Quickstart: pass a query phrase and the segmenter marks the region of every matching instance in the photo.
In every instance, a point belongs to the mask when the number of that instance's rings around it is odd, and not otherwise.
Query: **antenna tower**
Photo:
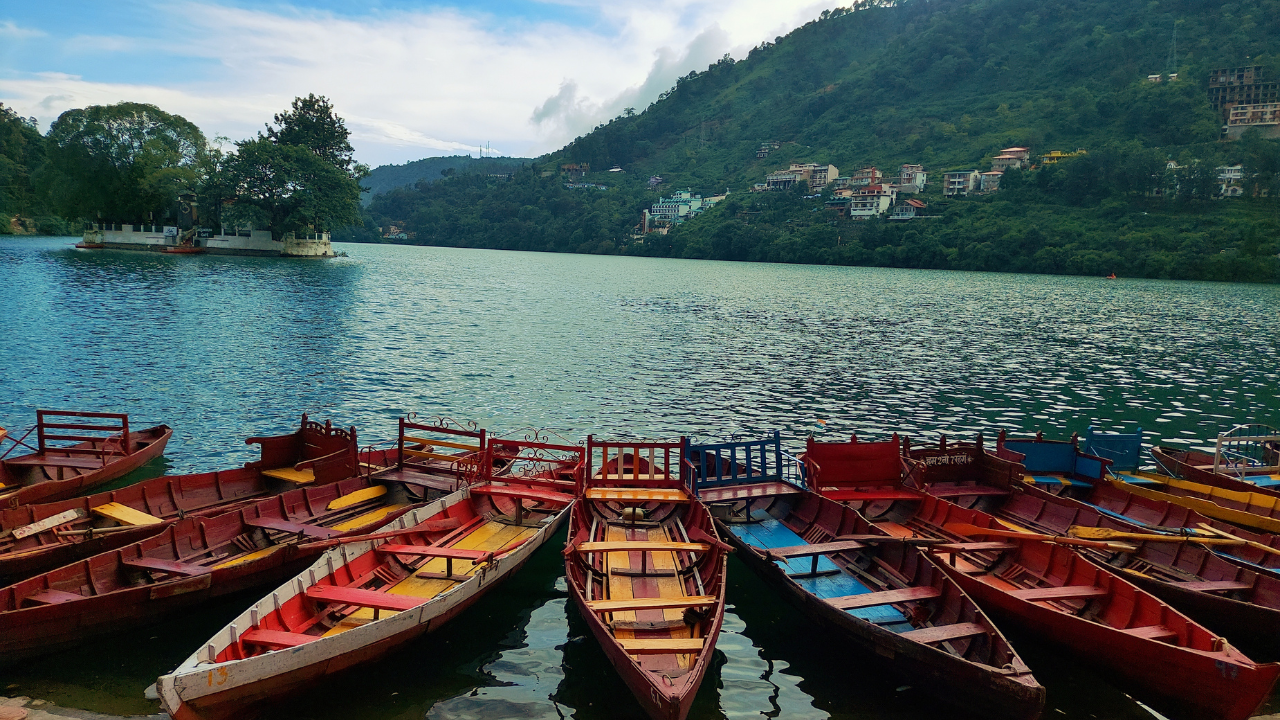
[[[1177,34],[1177,19],[1173,24],[1173,28],[1170,52],[1166,65],[1166,73],[1172,74],[1177,71],[1177,52],[1176,48]]]

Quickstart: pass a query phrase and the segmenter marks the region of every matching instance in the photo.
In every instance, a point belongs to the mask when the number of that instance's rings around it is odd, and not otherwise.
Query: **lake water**
[[[896,431],[920,441],[1008,430],[1063,437],[1091,426],[1148,430],[1149,440],[1197,447],[1238,421],[1280,425],[1280,287],[1266,286],[686,261],[347,244],[348,259],[306,261],[74,250],[74,238],[0,240],[0,305],[7,326],[0,339],[0,427],[26,428],[39,408],[127,411],[134,426],[167,423],[176,429],[162,467],[172,474],[226,468],[254,459],[243,438],[291,431],[302,413],[358,428],[361,444],[389,444],[404,413],[473,420],[498,435],[544,427],[576,442],[589,435],[648,438],[758,436],[777,428],[794,451],[811,431],[818,439],[879,438]],[[566,600],[559,555],[548,547],[523,572],[445,629],[377,664],[327,683],[323,697],[278,710],[276,718],[381,719],[526,717],[631,718],[641,714]],[[730,564],[729,613],[719,647],[724,660],[709,674],[693,709],[694,718],[951,718],[955,712],[887,675],[874,658],[846,656],[735,560]],[[240,610],[242,597],[184,619],[0,672],[0,694],[25,694],[102,712],[155,713],[141,691]],[[1151,717],[1082,661],[1015,635],[1015,642],[1050,693],[1046,718]]]

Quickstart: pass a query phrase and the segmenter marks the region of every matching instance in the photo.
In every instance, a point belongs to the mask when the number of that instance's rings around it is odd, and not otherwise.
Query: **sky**
[[[691,70],[701,71],[727,53],[740,60],[753,47],[786,33],[842,2],[827,0],[480,0],[471,2],[374,0],[359,3],[330,0],[280,3],[112,0],[0,1],[0,102],[37,121],[42,131],[66,109],[128,101],[149,103],[194,122],[211,138],[246,139],[261,129],[297,95],[326,95],[349,126],[357,160],[373,166],[442,155],[479,154],[483,145],[494,155],[531,157],[553,150],[630,107],[640,111]]]

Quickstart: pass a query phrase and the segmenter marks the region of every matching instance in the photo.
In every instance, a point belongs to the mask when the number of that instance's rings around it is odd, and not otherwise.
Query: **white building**
[[[907,193],[916,193],[923,192],[927,181],[927,175],[922,165],[914,164],[903,164],[900,169],[899,184],[900,192]]]
[[[968,170],[944,173],[944,196],[966,195],[974,191],[979,187],[981,174],[976,170]]]
[[[850,218],[867,218],[884,214],[893,204],[896,199],[898,191],[894,185],[876,184],[857,189],[850,199],[847,212]]]

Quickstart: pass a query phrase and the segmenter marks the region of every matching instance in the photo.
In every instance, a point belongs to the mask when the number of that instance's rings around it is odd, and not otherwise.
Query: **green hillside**
[[[1018,0],[907,0],[889,8],[871,3],[832,13],[755,49],[742,62],[726,59],[687,77],[642,112],[613,119],[503,181],[467,176],[382,194],[370,206],[369,225],[400,222],[424,244],[734,259],[1273,281],[1280,279],[1280,226],[1275,218],[1280,192],[1280,142],[1247,137],[1239,143],[1218,142],[1221,119],[1207,104],[1208,73],[1212,68],[1259,64],[1280,77],[1280,0],[1245,0],[1225,4],[1183,0],[1074,0],[1053,4]],[[845,176],[869,164],[891,173],[902,163],[922,163],[930,173],[926,213],[939,217],[900,223],[839,220],[817,199],[796,192],[748,193],[749,186],[791,162],[834,163]],[[1036,171],[1007,174],[1001,193],[942,201],[941,173],[951,169],[988,169],[992,155],[1013,144],[1031,147],[1034,153],[1085,148],[1090,154]],[[687,188],[707,196],[732,190],[729,200],[664,236],[630,237],[643,209],[671,190]],[[1218,164],[1245,164],[1250,197],[1215,200],[1208,191]],[[608,188],[567,187],[560,165],[589,162],[592,172],[579,181]],[[1180,75],[1176,82],[1147,83],[1147,75],[1173,70]],[[755,156],[762,142],[779,144],[767,158]],[[1163,169],[1169,158],[1185,168],[1176,177]],[[646,182],[652,174],[665,180],[654,190]],[[1171,58],[1174,25],[1178,51]]]
[[[431,157],[398,165],[385,165],[374,168],[361,182],[362,187],[367,189],[361,194],[361,203],[367,206],[374,196],[396,188],[416,185],[420,181],[429,183],[441,179],[445,174],[462,173],[493,174],[507,173],[532,160],[526,158],[494,157],[473,158],[467,155],[460,156]]]

